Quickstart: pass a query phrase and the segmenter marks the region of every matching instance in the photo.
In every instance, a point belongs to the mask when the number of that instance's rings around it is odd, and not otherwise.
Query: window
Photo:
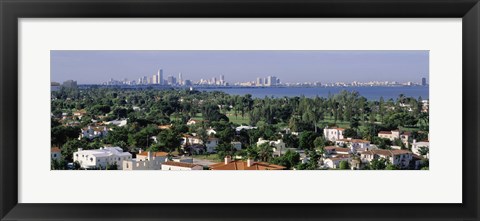
[[[57,157],[57,154],[53,154],[53,157]]]
[[[93,160],[93,158],[90,158],[91,163]]]

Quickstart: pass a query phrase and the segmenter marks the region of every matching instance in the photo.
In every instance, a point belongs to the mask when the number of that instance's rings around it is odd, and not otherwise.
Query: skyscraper
[[[263,86],[263,78],[257,77],[256,87],[257,86]]]
[[[163,85],[164,82],[163,77],[163,70],[161,69],[159,69],[157,74],[158,84]]]
[[[422,86],[426,86],[427,85],[426,80],[425,76],[424,78],[423,76],[421,83]]]
[[[180,85],[184,84],[183,83],[182,73],[179,73],[178,76],[178,84]]]
[[[277,82],[277,78],[274,76],[268,76],[268,82],[267,86],[276,86]]]
[[[168,84],[171,85],[175,85],[176,83],[176,78],[173,76],[168,76],[167,81],[168,79]]]

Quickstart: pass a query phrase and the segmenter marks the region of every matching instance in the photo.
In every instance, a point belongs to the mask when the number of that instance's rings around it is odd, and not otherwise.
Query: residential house
[[[335,145],[338,146],[345,146],[349,148],[350,148],[352,153],[356,153],[358,149],[368,149],[370,146],[370,141],[366,140],[358,139],[354,139],[348,138],[346,139],[340,139],[335,141]]]
[[[156,152],[144,151],[140,150],[140,151],[136,156],[136,158],[129,160],[127,160],[123,161],[123,170],[160,170],[161,168],[162,163],[166,162],[168,157],[168,153],[164,152]]]
[[[421,101],[422,103],[422,112],[427,113],[428,113],[429,109],[429,100],[423,100]]]
[[[210,135],[215,135],[217,133],[214,129],[210,127],[210,128],[206,130],[207,135],[212,136]]]
[[[78,162],[81,168],[88,169],[96,169],[94,168],[105,169],[109,165],[115,165],[115,163],[120,171],[123,167],[123,160],[132,160],[132,154],[127,152],[123,152],[122,148],[118,147],[102,147],[104,148],[89,150],[84,150],[81,148],[78,149],[78,151],[73,153],[73,158],[74,162]]]
[[[283,170],[286,168],[285,167],[278,165],[268,163],[264,162],[255,162],[255,161],[251,159],[247,159],[246,161],[240,160],[233,160],[230,156],[226,156],[228,157],[225,157],[224,162],[213,164],[209,166],[211,170]]]
[[[285,147],[286,147],[284,142],[280,139],[279,139],[276,141],[266,140],[262,138],[259,138],[257,142],[257,146],[259,146],[263,144],[268,143],[268,144],[276,149],[285,149]]]
[[[374,149],[376,150],[371,150],[362,152],[360,158],[361,156],[361,161],[364,163],[370,162],[375,159],[383,158],[385,159],[393,165],[397,167],[404,168],[408,168],[409,164],[412,159],[412,152],[411,152],[407,150],[394,150]]]
[[[73,116],[79,118],[77,119],[82,119],[82,117],[86,115],[87,111],[84,109],[83,109],[73,112]]]
[[[201,123],[202,121],[203,120],[199,120],[191,119],[185,124],[189,126],[190,125],[194,125],[198,123]]]
[[[171,129],[172,125],[173,124],[168,124],[166,125],[159,125],[157,128],[162,130]]]
[[[332,127],[325,127],[324,130],[324,136],[327,140],[331,141],[335,141],[340,139],[344,139],[344,138],[343,134],[345,129],[344,128]]]
[[[352,153],[350,148],[344,148],[336,146],[326,146],[325,148],[324,146],[324,151],[325,155],[329,156],[332,155],[344,154],[348,154]]]
[[[219,143],[219,139],[217,139],[219,138],[209,137],[206,144],[205,143],[206,151],[206,152],[211,153],[216,152],[215,148],[217,147]]]
[[[339,168],[340,162],[344,161],[348,162],[351,160],[351,156],[348,154],[339,154],[334,157],[330,157],[323,160],[323,165],[327,168],[335,169]]]
[[[85,128],[83,128],[81,129],[81,133],[79,139],[79,140],[83,138],[92,139],[99,137],[106,137],[108,133],[108,131],[107,127],[103,126],[104,127],[98,126],[95,127],[89,126]]]
[[[61,150],[57,147],[52,147],[51,150],[51,159],[54,160],[60,160],[62,156],[61,154]]]
[[[113,125],[117,126],[122,127],[127,125],[127,119],[124,119],[120,120],[114,120],[106,122],[105,121],[105,125]]]
[[[191,163],[178,162],[172,161],[166,161],[161,165],[162,170],[172,170],[176,171],[183,170],[203,170],[203,166]]]
[[[394,139],[400,139],[408,148],[409,139],[411,135],[411,133],[409,132],[402,132],[399,130],[394,130],[390,131],[381,131],[378,133],[378,137],[391,140],[392,141],[396,140]]]
[[[412,147],[411,149],[414,154],[419,155],[423,155],[420,153],[420,149],[423,148],[428,148],[429,150],[429,141],[425,141],[417,142],[416,141],[414,138],[412,145]],[[429,153],[428,152],[425,156],[428,160],[429,156]]]
[[[238,133],[242,130],[246,130],[257,129],[257,127],[247,126],[242,125],[238,127],[236,127],[236,132]]]

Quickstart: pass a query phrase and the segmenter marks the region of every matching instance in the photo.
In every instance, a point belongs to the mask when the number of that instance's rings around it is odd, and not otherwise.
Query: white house
[[[51,150],[51,159],[53,160],[57,160],[61,159],[61,150],[57,147],[52,147]]]
[[[168,162],[164,162],[161,167],[163,171],[164,170],[177,170],[175,171],[182,170],[203,170],[203,166],[195,164],[189,163],[180,162],[170,161],[166,161]]]
[[[206,130],[207,135],[212,136],[210,135],[215,135],[217,133],[214,129],[210,127],[210,128]]]
[[[218,138],[213,137],[209,137],[205,145],[203,142],[200,138],[196,136],[192,136],[187,134],[185,134],[182,139],[181,144],[184,147],[199,145],[204,145],[206,148],[206,152],[212,153],[215,152],[215,148],[218,146],[219,140]]]
[[[80,119],[84,116],[85,116],[87,112],[85,112],[87,111],[83,109],[81,110],[80,110],[73,112],[73,116],[78,117],[76,118]]]
[[[106,137],[108,133],[108,131],[107,127],[95,127],[89,126],[85,128],[83,128],[81,129],[81,133],[79,139],[85,138],[92,139],[99,137]]]
[[[429,100],[424,100],[420,101],[422,102],[422,112],[428,113],[429,109]]]
[[[336,146],[326,146],[325,148],[324,146],[324,151],[325,155],[331,155],[344,154],[348,154],[352,153],[350,148],[344,148]]]
[[[125,152],[119,147],[104,147],[104,148],[89,150],[84,150],[81,148],[78,149],[78,151],[73,153],[73,158],[74,162],[78,162],[81,168],[88,169],[92,169],[96,168],[105,169],[108,165],[112,165],[116,164],[118,169],[122,171],[123,165],[123,160],[132,160],[132,156],[129,152]]]
[[[347,155],[341,154],[343,155],[338,155],[334,157],[327,158],[324,160],[323,161],[324,166],[328,168],[334,169],[339,168],[340,162],[344,161],[349,162],[351,158],[349,155]]]
[[[202,122],[201,120],[190,119],[186,124],[187,125],[192,125]]]
[[[105,121],[105,125],[115,125],[121,127],[128,125],[127,124],[127,119],[124,119],[120,120],[114,120],[106,122]]]
[[[157,152],[143,151],[145,152],[140,151],[136,156],[136,158],[129,160],[127,160],[123,161],[123,170],[160,170],[161,168],[162,162],[163,164],[166,160],[167,162],[168,153],[164,152]]]
[[[375,150],[371,150],[362,152],[361,155],[361,161],[365,163],[370,162],[374,159],[383,158],[385,159],[393,165],[402,168],[407,168],[412,160],[413,159],[412,152],[411,152],[407,150],[391,150],[377,149]]]
[[[410,132],[402,132],[399,130],[393,130],[391,131],[381,131],[378,133],[378,137],[391,140],[392,141],[396,140],[394,139],[400,139],[408,148],[408,141],[411,134]]]
[[[199,144],[203,144],[202,140],[198,137],[186,134],[182,137],[181,145],[184,146]]]
[[[340,139],[335,141],[335,145],[340,146],[346,146],[351,149],[352,153],[356,153],[358,149],[368,149],[370,146],[370,141],[366,140],[358,139],[354,139],[349,138],[345,139]]]
[[[257,127],[247,126],[242,125],[238,127],[236,127],[236,131],[237,133],[241,131],[242,130],[246,130],[257,129]]]
[[[412,145],[412,152],[417,155],[421,155],[420,150],[420,148],[428,148],[429,150],[429,141],[425,141],[417,142],[416,141],[414,138]],[[427,153],[426,158],[429,158],[429,153]]]
[[[345,129],[344,128],[332,127],[325,127],[324,130],[324,136],[327,140],[331,141],[335,141],[340,139],[344,139],[343,133]]]
[[[273,141],[262,139],[264,138],[259,138],[257,142],[257,146],[259,146],[263,144],[268,143],[268,144],[276,149],[280,149],[281,150],[286,148],[285,143],[280,139],[276,140],[278,141]]]

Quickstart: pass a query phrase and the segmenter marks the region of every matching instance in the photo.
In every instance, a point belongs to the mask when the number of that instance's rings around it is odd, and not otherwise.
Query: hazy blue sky
[[[143,76],[150,76],[156,73],[159,68],[163,69],[165,78],[170,75],[177,77],[178,73],[182,73],[184,79],[189,79],[194,81],[216,77],[223,74],[227,82],[252,81],[258,77],[277,76],[283,82],[292,82],[319,81],[323,83],[334,82],[369,81],[373,80],[406,82],[407,81],[420,82],[422,77],[426,77],[428,82],[429,64],[429,51],[423,51],[58,51],[51,51],[51,73],[52,81],[61,82],[71,79],[76,80],[81,84],[90,83],[100,83],[113,78],[119,80],[126,78],[130,80],[135,80]]]

